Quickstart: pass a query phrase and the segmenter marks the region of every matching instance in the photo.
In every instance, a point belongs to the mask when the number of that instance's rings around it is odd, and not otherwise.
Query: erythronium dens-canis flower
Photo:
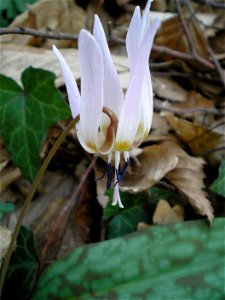
[[[123,207],[120,197],[119,190],[119,183],[124,177],[129,165],[129,151],[133,148],[138,146],[147,136],[151,127],[153,111],[153,96],[151,80],[149,68],[149,57],[153,42],[154,37],[160,24],[159,18],[155,19],[154,23],[150,25],[150,8],[151,0],[149,0],[142,15],[139,6],[136,7],[130,24],[126,38],[126,46],[130,68],[130,78],[127,91],[124,97],[120,81],[111,57],[106,38],[102,25],[96,14],[94,20],[93,35],[87,31],[82,29],[79,34],[78,45],[81,79],[81,94],[79,91],[73,75],[67,63],[57,48],[53,45],[53,50],[60,62],[63,73],[73,118],[80,114],[80,120],[76,127],[78,138],[80,143],[84,149],[90,153],[98,153],[108,155],[108,173],[107,188],[110,188],[114,171],[114,189],[112,205],[118,205]],[[124,168],[120,169],[120,158],[122,152],[125,160]],[[115,156],[115,169],[111,163],[113,153]]]

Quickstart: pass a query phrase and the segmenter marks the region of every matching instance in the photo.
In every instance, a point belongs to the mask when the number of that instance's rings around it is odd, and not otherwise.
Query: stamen
[[[118,183],[118,182],[122,181],[129,167],[130,163],[130,159],[128,159],[125,163],[124,167],[123,167],[121,171],[120,167],[120,165],[118,169],[116,169],[116,176],[117,180],[114,185],[114,188]]]

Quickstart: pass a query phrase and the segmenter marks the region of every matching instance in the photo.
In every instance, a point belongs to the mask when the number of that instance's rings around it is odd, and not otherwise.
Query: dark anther
[[[124,167],[121,170],[119,165],[119,169],[116,170],[116,176],[117,180],[115,184],[114,183],[114,187],[121,181],[122,181],[127,171],[130,164],[130,160],[128,159],[125,163]]]

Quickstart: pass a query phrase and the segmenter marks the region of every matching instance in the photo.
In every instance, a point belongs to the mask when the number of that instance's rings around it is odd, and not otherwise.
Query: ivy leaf
[[[27,9],[26,5],[27,3],[32,4],[38,1],[36,0],[3,0],[1,1],[0,12],[1,16],[0,23],[1,26],[5,25],[6,26],[19,14],[20,14],[26,10]]]
[[[4,75],[0,75],[0,91],[1,95],[0,108],[0,133],[5,141],[6,146],[15,165],[19,167],[25,177],[32,182],[40,166],[40,158],[39,153],[40,147],[46,136],[48,128],[59,120],[67,119],[70,115],[68,106],[59,92],[54,85],[55,75],[51,72],[41,69],[37,69],[29,67],[22,72],[21,79],[23,85],[23,89],[12,79]]]
[[[219,168],[219,174],[218,178],[214,181],[210,187],[210,191],[211,190],[215,193],[224,197],[225,197],[225,158],[221,163],[220,167]]]
[[[22,226],[19,235],[18,235],[16,247],[12,255],[9,266],[7,271],[4,285],[3,290],[3,295],[2,299],[29,299],[34,286],[38,269],[39,262],[38,258],[34,244],[34,240],[33,233],[29,228]]]
[[[10,213],[15,209],[15,205],[12,203],[2,203],[1,201],[0,206],[0,221],[1,219],[5,214]]]
[[[126,234],[131,233],[137,230],[137,226],[139,222],[148,222],[148,214],[146,210],[148,199],[147,194],[143,192],[138,194],[132,194],[125,192],[120,192],[121,200],[124,206],[123,209],[118,206],[113,206],[111,205],[113,194],[113,190],[111,189],[106,192],[110,199],[109,203],[110,202],[107,206],[104,211],[103,219],[108,222],[107,227],[107,231],[109,239],[125,235]]]
[[[153,299],[161,300],[166,299],[202,299],[207,300],[224,298],[224,244],[223,237],[225,218],[219,218],[214,221],[212,229],[206,220],[193,221],[164,226],[154,226],[130,235],[90,245],[77,248],[71,254],[49,266],[39,279],[32,300],[61,299]]]

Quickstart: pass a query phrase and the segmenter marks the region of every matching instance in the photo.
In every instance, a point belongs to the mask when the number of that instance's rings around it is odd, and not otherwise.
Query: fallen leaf
[[[170,206],[169,202],[163,199],[160,199],[158,203],[153,216],[153,224],[164,225],[169,224],[173,224],[175,223],[184,221],[184,208],[180,205],[176,205],[173,207]]]
[[[143,230],[149,227],[150,227],[150,225],[146,223],[142,222],[140,222],[139,224],[138,222],[137,230],[140,231],[138,230]]]
[[[4,226],[0,226],[0,265],[1,267],[2,260],[4,257],[10,244],[12,231],[11,231],[7,228]]]
[[[158,31],[156,35],[155,41],[154,41],[156,45],[162,45],[181,52],[188,53],[190,52],[189,44],[185,33],[178,15],[174,17],[163,22]],[[188,19],[186,16],[185,21],[190,32],[191,37],[197,53],[202,57],[209,60],[209,56],[207,51],[208,45],[207,39],[205,37],[203,31],[200,27],[198,23],[189,17]],[[203,71],[205,71],[208,69],[194,60],[187,63],[196,69]],[[160,53],[155,55],[162,60],[174,59],[170,55]]]
[[[86,14],[84,10],[81,7],[77,6],[75,1],[71,0],[58,0],[53,2],[48,0],[42,0],[32,5],[29,5],[29,9],[19,16],[11,23],[9,27],[26,27],[41,30],[46,30],[54,32],[63,32],[77,34],[79,33],[80,29],[85,28]],[[21,35],[8,35],[1,38],[1,43],[5,42],[9,43],[13,43],[23,45],[36,45],[48,48],[54,44],[58,47],[66,47],[70,46],[75,43],[71,41],[61,40],[51,40],[36,38],[31,36]]]
[[[23,46],[12,44],[1,44],[1,58],[0,63],[1,73],[13,78],[17,83],[20,83],[20,77],[21,73],[27,66],[32,65],[33,67],[47,69],[55,73],[57,77],[55,83],[56,87],[64,86],[64,80],[60,65],[57,60],[52,50],[28,46]],[[124,56],[118,55],[112,55],[113,60],[121,81],[122,88],[127,88],[129,80],[130,74],[129,69],[128,58]],[[78,49],[60,49],[60,51],[66,60],[71,69],[75,79],[79,79],[80,77],[78,53]]]
[[[164,113],[162,114],[176,134],[185,144],[189,146],[192,151],[195,155],[200,156],[206,153],[215,149],[216,148],[225,144],[224,135],[216,132],[207,128],[202,125],[195,123],[176,117],[169,113]],[[212,159],[212,164],[216,160],[217,156],[213,156],[213,153],[208,156],[209,159]]]
[[[183,88],[174,80],[170,78],[169,78],[154,76],[152,80],[153,88],[153,89],[157,96],[159,96],[172,101],[183,102],[184,102],[187,97],[188,93],[188,91],[187,91]]]
[[[193,157],[189,155],[177,144],[170,141],[164,141],[162,144],[171,152],[179,158],[178,164],[176,166],[172,171],[168,172],[165,176],[178,190],[185,194],[188,200],[197,213],[201,215],[206,216],[211,223],[214,217],[212,206],[210,202],[207,198],[207,193],[203,190],[205,186],[204,181],[205,175],[202,169],[205,162],[202,158]]]
[[[133,161],[127,173],[123,182],[121,182],[121,190],[126,191],[139,192],[144,190],[154,185],[161,179],[170,171],[175,168],[178,162],[178,158],[175,154],[171,152],[165,147],[161,145],[156,145],[150,146],[145,147],[140,155],[136,157],[137,162]]]
[[[17,168],[11,167],[9,167],[7,168],[1,172],[0,193],[1,192],[2,192],[12,183],[21,176],[21,171]]]

